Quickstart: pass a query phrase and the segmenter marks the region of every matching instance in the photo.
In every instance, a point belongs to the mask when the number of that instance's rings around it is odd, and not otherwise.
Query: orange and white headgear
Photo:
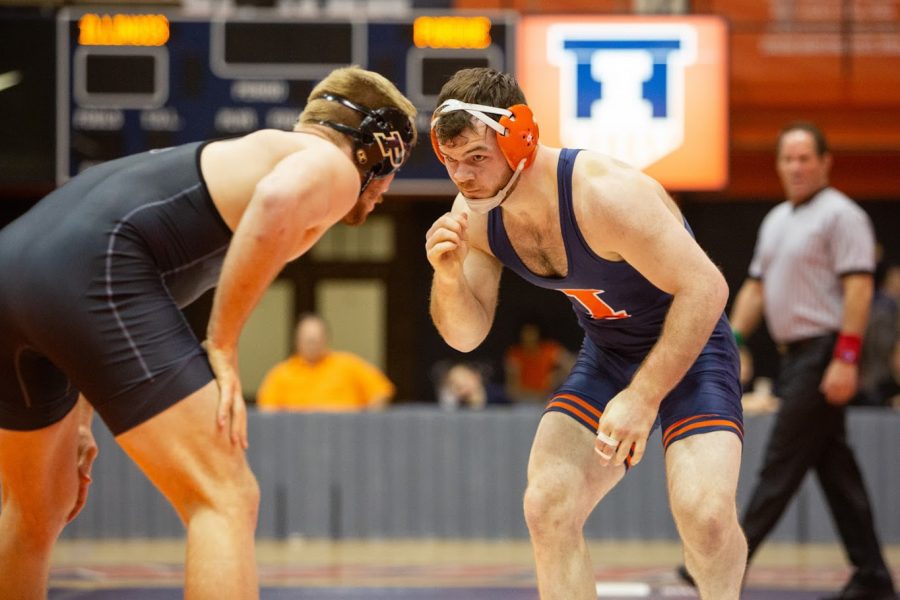
[[[484,123],[497,133],[497,143],[509,166],[514,172],[508,183],[494,197],[482,199],[471,199],[463,195],[470,209],[481,214],[488,212],[502,203],[522,171],[534,163],[539,135],[539,128],[529,107],[523,104],[517,104],[507,108],[502,108],[468,103],[453,99],[448,99],[435,110],[431,126],[431,138],[432,146],[440,162],[444,164],[444,157],[440,151],[435,126],[441,117],[450,112],[463,110]],[[492,118],[487,114],[501,115],[499,121]]]

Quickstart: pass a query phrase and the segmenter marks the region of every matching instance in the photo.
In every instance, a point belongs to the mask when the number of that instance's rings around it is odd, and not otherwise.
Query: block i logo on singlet
[[[624,27],[620,24],[586,24],[570,23],[549,26],[547,33],[547,61],[559,69],[560,84],[559,107],[560,112],[559,135],[564,146],[590,149],[605,153],[642,169],[678,149],[685,140],[685,71],[697,58],[697,35],[694,28],[685,24],[636,23]]]

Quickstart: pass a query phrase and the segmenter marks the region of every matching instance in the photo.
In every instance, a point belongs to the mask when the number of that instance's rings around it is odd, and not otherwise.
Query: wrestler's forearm
[[[478,299],[468,285],[464,277],[454,278],[441,277],[435,273],[432,284],[430,304],[430,313],[436,328],[446,343],[458,351],[467,352],[477,348],[486,337],[492,325],[493,315]]]
[[[675,295],[667,315],[660,337],[633,378],[629,387],[649,402],[658,406],[661,401],[681,380],[696,360],[709,338],[724,309],[727,298],[727,286],[723,279],[720,283],[712,280],[708,286],[698,286],[688,292]]]
[[[249,256],[241,256],[238,251],[228,258],[215,293],[207,330],[207,341],[219,349],[232,350],[236,348],[241,331],[250,314],[283,265],[277,265],[263,259],[255,264]],[[229,258],[233,259],[229,265]]]
[[[287,225],[291,222],[287,204],[255,197],[236,232],[224,260],[222,271],[215,293],[207,331],[208,344],[230,352],[236,348],[241,331],[250,314],[268,287],[283,267],[294,249],[292,235]]]

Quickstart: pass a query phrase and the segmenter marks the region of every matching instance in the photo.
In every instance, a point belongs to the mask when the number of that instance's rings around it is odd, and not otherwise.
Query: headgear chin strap
[[[470,209],[474,212],[480,214],[486,214],[491,210],[501,205],[506,198],[509,192],[525,167],[525,158],[519,164],[507,184],[493,196],[489,198],[479,199],[468,198],[464,193],[460,192]]]
[[[483,199],[471,199],[462,194],[471,210],[477,213],[486,213],[500,205],[504,201],[523,170],[533,164],[536,153],[539,136],[539,129],[528,106],[521,103],[506,109],[484,105],[468,103],[449,98],[436,109],[431,125],[431,138],[432,146],[440,162],[445,162],[440,151],[435,126],[442,116],[446,113],[463,110],[481,121],[497,133],[497,142],[503,156],[514,173],[505,186],[494,197]],[[501,115],[499,121],[492,119],[488,114]]]
[[[365,115],[357,129],[335,121],[321,121],[317,122],[349,136],[354,142],[354,158],[358,166],[363,172],[360,194],[364,191],[372,179],[380,179],[398,171],[409,157],[414,134],[413,125],[408,115],[398,108],[390,106],[374,109],[355,103],[344,97],[334,93],[326,92],[314,98],[336,102]]]

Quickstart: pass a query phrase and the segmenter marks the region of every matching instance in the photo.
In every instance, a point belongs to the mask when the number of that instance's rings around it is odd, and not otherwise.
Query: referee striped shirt
[[[856,273],[873,273],[875,264],[875,245],[872,224],[866,212],[843,193],[828,186],[806,202],[796,206],[789,201],[782,202],[771,210],[762,221],[748,276],[763,281],[765,318],[772,338],[779,343],[787,343],[840,331],[844,306],[841,276]]]

